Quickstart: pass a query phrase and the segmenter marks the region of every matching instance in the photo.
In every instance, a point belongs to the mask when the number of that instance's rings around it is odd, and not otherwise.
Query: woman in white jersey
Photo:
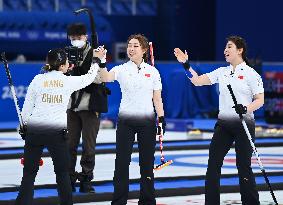
[[[99,66],[96,64],[92,64],[91,68],[86,75],[78,76],[67,76],[63,74],[67,72],[69,65],[65,51],[62,49],[49,50],[47,57],[47,64],[43,67],[47,72],[43,74],[36,75],[30,84],[28,89],[22,111],[22,116],[26,126],[26,131],[24,151],[24,164],[22,180],[18,196],[16,200],[16,205],[25,205],[32,204],[34,189],[34,181],[39,168],[39,161],[44,148],[47,147],[52,159],[54,166],[54,171],[56,175],[56,181],[58,185],[58,193],[60,200],[60,205],[69,205],[73,204],[72,199],[72,192],[68,169],[69,158],[65,136],[67,120],[66,110],[71,94],[75,91],[83,88],[92,83],[96,77]],[[103,51],[94,52],[96,57],[104,56]]]
[[[119,114],[116,135],[116,154],[114,178],[114,191],[112,205],[122,205],[127,204],[129,185],[129,166],[131,159],[132,148],[135,140],[135,134],[137,134],[137,138],[139,150],[139,161],[141,178],[140,183],[140,193],[139,204],[148,205],[156,205],[155,197],[153,167],[154,169],[154,156],[156,140],[156,118],[154,110],[155,109],[159,122],[161,123],[164,131],[165,125],[164,113],[161,95],[162,84],[158,70],[154,67],[146,63],[149,45],[146,37],[140,34],[136,34],[129,37],[127,43],[127,54],[130,60],[123,64],[114,67],[108,73],[106,68],[101,73],[103,81],[110,82],[117,80],[120,85],[122,93],[122,97],[119,110]]]
[[[178,61],[183,63],[185,69],[190,72],[192,76],[190,79],[193,84],[197,86],[208,85],[219,83],[219,111],[218,120],[214,129],[214,134],[209,149],[209,155],[208,166],[206,175],[205,190],[205,205],[216,205],[220,204],[220,181],[221,169],[224,158],[235,141],[236,163],[238,169],[241,198],[243,204],[248,205],[256,205],[260,204],[254,176],[251,167],[251,159],[253,151],[247,136],[239,118],[239,114],[243,114],[245,120],[254,141],[255,135],[255,124],[253,112],[263,106],[264,102],[264,90],[261,76],[252,68],[247,65],[246,48],[246,44],[244,39],[238,36],[231,36],[227,38],[227,43],[224,51],[225,59],[230,65],[226,67],[221,67],[209,73],[205,74],[199,76],[190,66],[188,62],[188,56],[186,52],[184,53],[178,48],[174,48],[174,53]],[[234,106],[232,98],[227,87],[228,81],[231,85],[236,97],[238,104]]]

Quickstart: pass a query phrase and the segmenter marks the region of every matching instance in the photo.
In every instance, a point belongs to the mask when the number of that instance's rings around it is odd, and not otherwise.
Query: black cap
[[[86,25],[82,23],[73,23],[75,24],[70,24],[67,29],[67,35],[70,36],[74,35],[75,36],[82,35],[86,35],[87,33]]]

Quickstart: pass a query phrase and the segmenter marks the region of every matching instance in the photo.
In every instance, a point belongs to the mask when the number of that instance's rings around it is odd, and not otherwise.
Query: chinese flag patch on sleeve
[[[144,74],[146,75],[144,76],[149,78],[150,76],[150,74]]]
[[[242,80],[244,79],[244,76],[240,75],[237,77]]]

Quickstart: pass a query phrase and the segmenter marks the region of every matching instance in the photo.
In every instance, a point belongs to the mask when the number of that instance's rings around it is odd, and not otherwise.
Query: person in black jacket
[[[96,139],[98,134],[100,123],[100,112],[107,112],[107,102],[105,102],[103,97],[98,93],[103,94],[105,87],[101,83],[99,72],[94,82],[90,85],[83,89],[73,93],[69,102],[67,113],[68,139],[68,143],[71,160],[69,169],[72,186],[72,190],[76,192],[75,185],[77,178],[80,182],[80,192],[93,192],[95,191],[90,181],[93,179],[93,172],[95,164],[95,153]],[[93,57],[93,50],[87,39],[87,30],[85,25],[81,23],[75,23],[68,26],[67,31],[68,38],[70,39],[72,46],[82,50],[83,56],[83,60],[76,63],[70,75],[79,76],[87,73],[90,68],[91,63],[95,61]],[[81,136],[82,136],[82,155],[80,163],[82,170],[79,174],[75,170],[77,158],[77,151]]]

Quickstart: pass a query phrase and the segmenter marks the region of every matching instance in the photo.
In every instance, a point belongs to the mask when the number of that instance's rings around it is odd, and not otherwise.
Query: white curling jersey
[[[161,79],[158,70],[154,67],[144,62],[141,63],[139,69],[134,62],[129,61],[121,65],[116,66],[109,71],[114,72],[115,76],[115,80],[119,82],[122,94],[122,97],[119,109],[119,116],[140,117],[150,116],[154,115],[153,98],[153,91],[162,89]]]
[[[64,75],[62,71],[52,71],[42,74],[36,75],[30,84],[28,89],[23,107],[22,112],[23,121],[27,124],[28,128],[30,127],[39,128],[43,130],[57,130],[66,128],[67,120],[67,116],[66,112],[68,103],[71,95],[75,91],[80,90],[93,82],[97,74],[99,68],[97,64],[92,64],[91,68],[87,74],[80,76],[68,76]]]
[[[232,88],[236,98],[238,104],[242,104],[246,106],[253,102],[253,96],[257,94],[264,93],[264,90],[261,76],[252,68],[247,65],[244,61],[243,63],[237,65],[234,73],[232,65],[225,67],[221,67],[211,72],[206,74],[210,80],[211,84],[219,83],[219,112],[218,119],[233,118],[239,118],[239,116],[236,112],[234,108],[232,108],[234,105],[231,95],[227,87],[227,84],[230,84]],[[254,118],[254,113],[251,113],[244,115],[247,118]]]

